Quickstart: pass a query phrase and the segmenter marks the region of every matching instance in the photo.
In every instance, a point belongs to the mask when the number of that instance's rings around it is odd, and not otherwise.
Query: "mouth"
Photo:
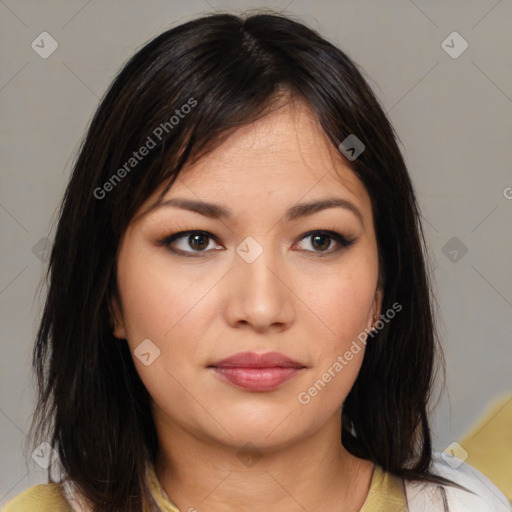
[[[234,355],[208,366],[219,377],[224,381],[243,389],[258,392],[262,392],[274,390],[304,370],[306,366],[280,353],[272,352],[262,354],[258,354],[254,352],[242,352]]]

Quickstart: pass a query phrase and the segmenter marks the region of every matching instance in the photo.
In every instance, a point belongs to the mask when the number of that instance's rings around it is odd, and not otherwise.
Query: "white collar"
[[[408,504],[409,512],[512,512],[511,504],[501,490],[480,472],[470,465],[456,458],[443,458],[440,452],[433,453],[433,464],[430,472],[445,477],[473,492],[467,492],[449,485],[439,485],[431,483],[405,481],[406,496]]]

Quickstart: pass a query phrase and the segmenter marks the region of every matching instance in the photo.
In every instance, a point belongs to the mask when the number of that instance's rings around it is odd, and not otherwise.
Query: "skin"
[[[365,347],[305,406],[296,399],[326,372],[380,313],[381,295],[378,285],[378,254],[369,195],[344,158],[327,140],[309,107],[301,102],[280,108],[235,132],[214,151],[183,171],[164,199],[179,197],[217,203],[233,211],[231,219],[214,219],[173,206],[161,207],[147,213],[158,191],[145,204],[129,225],[118,250],[118,297],[112,304],[116,319],[115,337],[126,339],[132,352],[147,338],[160,350],[160,355],[147,366],[134,356],[135,367],[151,396],[161,451],[155,471],[164,489],[181,511],[318,511],[327,509],[346,512],[359,510],[368,494],[374,464],[351,455],[340,443],[341,420],[340,409],[360,370]],[[207,365],[241,351],[279,351],[307,367],[275,390],[264,392],[247,391],[224,381]],[[360,211],[361,219],[348,208],[329,208],[292,221],[285,221],[284,212],[295,204],[334,196],[350,202]],[[264,251],[251,264],[239,256],[235,249],[248,237],[253,237]],[[186,230],[203,230],[214,236],[195,242],[186,235],[167,247],[158,243],[164,236]],[[304,233],[313,230],[332,230],[356,242],[344,248],[332,237],[316,242]],[[254,446],[252,463],[238,456],[247,442]],[[171,252],[171,248],[188,252],[191,257]]]

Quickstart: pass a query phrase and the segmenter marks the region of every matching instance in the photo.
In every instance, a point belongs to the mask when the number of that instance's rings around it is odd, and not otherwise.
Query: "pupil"
[[[329,247],[329,241],[330,237],[328,235],[322,234],[318,234],[313,237],[313,245],[319,245],[315,243],[318,239],[322,240],[323,239],[325,243],[324,244],[320,243],[320,249],[325,249]]]
[[[192,241],[192,245],[195,245],[194,249],[199,249],[201,250],[207,247],[208,243],[204,243],[207,238],[205,235],[199,234],[195,234],[197,235],[191,235],[189,239],[189,243],[191,239]],[[197,244],[195,243],[199,240],[203,239],[203,244],[199,243]]]

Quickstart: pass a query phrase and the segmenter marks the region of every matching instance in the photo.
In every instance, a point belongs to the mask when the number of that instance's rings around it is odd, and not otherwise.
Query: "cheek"
[[[145,259],[142,255],[136,255],[130,259],[120,263],[118,271],[124,275],[120,282],[120,291],[123,298],[123,311],[128,340],[131,344],[135,343],[140,339],[149,338],[154,339],[156,343],[162,346],[175,336],[181,329],[185,329],[194,316],[194,312],[204,296],[209,287],[199,272],[179,272],[173,268],[172,262],[162,257]]]
[[[197,321],[198,306],[208,287],[199,283],[188,274],[176,272],[165,258],[146,258],[143,253],[134,253],[119,260],[119,285],[123,308],[123,316],[127,340],[137,372],[153,400],[158,410],[165,407],[169,416],[181,417],[181,412],[190,409],[190,400],[183,389],[193,389],[195,376],[193,365],[185,363],[198,360],[199,354],[198,334],[203,332]]]
[[[186,271],[174,264],[170,259],[161,253],[154,257],[150,257],[142,251],[134,251],[118,261],[119,286],[122,299],[124,320],[127,339],[137,371],[149,392],[157,402],[171,400],[172,403],[180,403],[183,399],[182,385],[187,389],[192,389],[196,378],[197,365],[201,366],[206,356],[201,341],[208,329],[214,309],[211,302],[214,294],[213,288],[220,278],[215,275],[206,274],[200,265],[189,265]],[[143,341],[147,345],[151,354],[157,354],[148,367],[137,356],[141,351]]]
[[[323,400],[331,399],[335,402],[347,395],[356,379],[364,357],[368,329],[372,320],[378,272],[373,258],[355,257],[346,265],[339,268],[334,274],[319,276],[315,280],[316,287],[309,284],[310,289],[306,303],[313,313],[308,316],[308,338],[319,340],[314,347],[315,366],[312,385],[316,382],[315,389],[311,389],[312,395],[322,390]]]
[[[328,346],[336,345],[339,350],[366,329],[372,320],[377,280],[377,272],[372,261],[358,261],[354,257],[354,261],[332,273],[324,275],[307,284],[308,290],[306,295],[307,299],[306,303],[314,314],[312,320],[317,323],[319,328],[327,333],[326,340],[330,340]]]

